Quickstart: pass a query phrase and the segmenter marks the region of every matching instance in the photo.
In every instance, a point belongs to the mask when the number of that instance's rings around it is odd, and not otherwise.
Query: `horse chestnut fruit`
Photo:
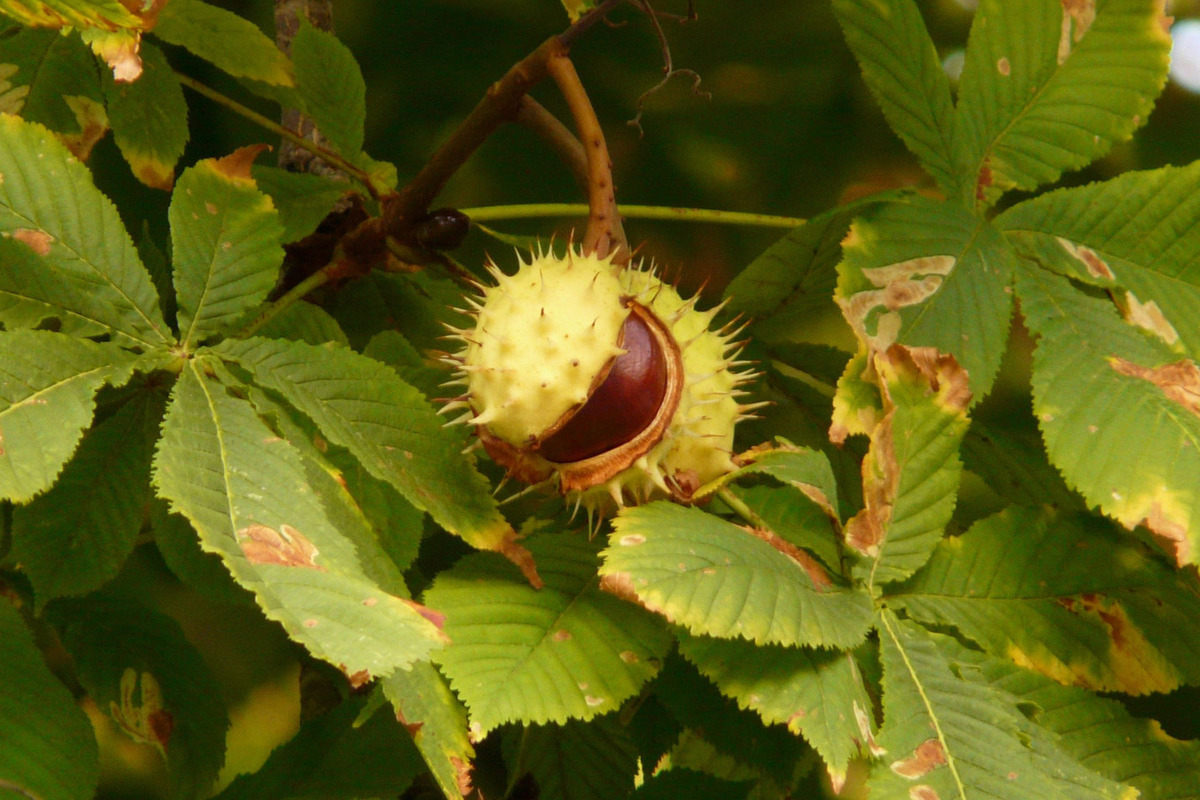
[[[472,303],[475,327],[452,332],[466,347],[448,359],[461,373],[455,382],[466,387],[465,394],[448,402],[444,410],[465,409],[458,421],[473,424],[485,450],[515,478],[532,484],[551,480],[559,491],[594,510],[665,495],[686,502],[698,486],[732,470],[733,427],[750,407],[738,404],[739,386],[752,376],[737,371],[731,331],[708,330],[717,309],[695,310],[696,296],[686,301],[650,269],[616,266],[611,260],[570,250],[563,256],[540,252],[509,277],[490,264],[495,286],[481,286],[482,297]]]

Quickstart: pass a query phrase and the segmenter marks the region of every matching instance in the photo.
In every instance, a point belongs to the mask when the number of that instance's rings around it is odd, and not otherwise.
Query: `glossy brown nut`
[[[653,422],[663,402],[667,389],[667,369],[664,355],[646,322],[636,313],[631,313],[623,323],[621,347],[626,351],[615,359],[607,376],[578,411],[560,428],[540,443],[536,452],[548,461],[556,463],[571,463],[591,458],[624,445],[633,439]]]

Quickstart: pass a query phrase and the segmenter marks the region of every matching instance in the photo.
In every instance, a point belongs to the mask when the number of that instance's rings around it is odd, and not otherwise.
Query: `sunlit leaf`
[[[385,675],[428,655],[444,638],[426,609],[381,590],[363,574],[353,543],[333,527],[309,485],[299,453],[262,422],[249,402],[228,394],[225,386],[207,376],[204,358],[191,360],[174,388],[154,466],[154,482],[174,510],[188,518],[199,533],[203,549],[219,554],[237,582],[253,591],[267,616],[281,622],[291,637],[304,644],[315,655],[341,667],[349,674]]]
[[[929,557],[953,514],[962,467],[957,450],[968,425],[965,410],[970,398],[966,376],[952,358],[923,348],[910,350],[897,346],[874,357],[874,370],[884,394],[883,413],[870,432],[871,444],[862,466],[865,507],[845,524],[845,542],[865,558],[855,568],[855,574],[871,586],[901,579],[915,572]]]
[[[295,83],[307,110],[317,128],[339,154],[352,158],[362,151],[366,110],[365,98],[366,86],[356,60],[350,50],[332,34],[318,29],[310,24],[302,24],[292,42],[292,56],[295,67]]]
[[[991,388],[1006,346],[1012,304],[1011,297],[1012,249],[993,227],[957,205],[917,197],[906,203],[890,203],[870,207],[856,218],[844,242],[836,299],[859,341],[880,352],[897,343],[912,347],[930,347],[953,355],[967,371],[975,400],[982,398]]]
[[[207,798],[225,758],[225,737],[228,721],[219,684],[174,619],[132,603],[90,598],[86,601],[61,601],[53,606],[49,615],[60,626],[62,642],[71,655],[76,676],[98,707],[114,721],[116,728],[135,741],[151,745],[165,757],[174,798]]]
[[[319,306],[306,302],[297,302],[287,306],[259,329],[258,333],[264,337],[301,341],[316,345],[332,342],[343,344],[348,344],[347,338],[331,315]]]
[[[181,85],[161,49],[149,44],[143,44],[140,51],[144,70],[137,81],[117,83],[107,71],[103,78],[108,117],[116,143],[138,179],[151,187],[170,190],[175,180],[175,166],[182,155],[189,138],[188,111]]]
[[[1064,683],[1071,683],[1099,691],[1120,691],[1131,694],[1171,691],[1182,683],[1200,682],[1200,639],[1190,621],[1200,618],[1200,598],[1176,576],[1105,521],[1080,515],[1054,515],[1034,510],[1012,509],[975,524],[966,534],[943,542],[923,570],[888,597],[892,606],[906,608],[911,616],[933,624],[951,625],[995,655],[1006,657]]]
[[[17,506],[13,512],[11,557],[19,564],[32,583],[39,607],[56,596],[87,594],[114,577],[132,551],[140,529],[150,493],[150,463],[165,405],[165,393],[142,389],[115,413],[86,432],[75,454],[54,486],[25,506]]]
[[[949,81],[914,0],[835,0],[833,5],[847,42],[859,62],[865,80],[891,126],[947,195],[953,194],[960,181],[954,170],[953,135],[954,114]]]
[[[597,545],[569,533],[541,534],[524,540],[536,559],[545,587],[534,590],[512,564],[490,553],[472,554],[439,575],[422,600],[446,615],[445,631],[453,643],[433,656],[469,709],[473,730],[480,735],[506,722],[563,722],[569,719],[589,719],[616,709],[654,675],[672,639],[659,621],[639,608],[599,590]]]
[[[908,800],[937,797],[946,800],[968,800],[974,796],[1001,800],[1096,800],[1103,798],[1134,799],[1137,792],[1082,768],[1045,737],[1032,737],[1030,724],[1014,702],[999,691],[961,678],[936,646],[936,636],[886,610],[880,614],[880,640],[882,653],[884,722],[878,740],[888,753],[873,769],[869,784],[872,800]]]
[[[76,703],[71,693],[48,668],[36,646],[32,634],[13,605],[6,600],[0,600],[0,640],[4,647],[0,665],[0,783],[11,797],[34,797],[46,800],[88,800],[94,796],[99,776],[98,750],[91,723]]]
[[[1121,703],[1078,688],[1065,686],[1005,661],[967,650],[951,639],[939,640],[939,647],[964,678],[987,683],[1003,691],[1016,701],[1036,709],[1034,722],[1056,735],[1055,744],[1086,767],[1112,780],[1129,784],[1141,792],[1139,800],[1163,800],[1188,798],[1200,795],[1200,742],[1178,740],[1164,732],[1156,721],[1133,718]]]
[[[133,363],[134,356],[115,346],[43,331],[0,332],[0,497],[25,503],[52,485],[64,464],[74,451],[85,428],[91,423],[95,392],[108,381],[125,382]]]
[[[1109,297],[1081,291],[1061,276],[1029,264],[1018,271],[1017,289],[1029,329],[1038,337],[1032,376],[1034,407],[1051,461],[1084,498],[1128,527],[1146,524],[1182,565],[1200,560],[1200,454],[1194,444],[1200,439],[1200,406],[1196,406],[1194,387],[1200,385],[1200,370],[1191,359],[1182,358],[1161,340],[1124,321]]]
[[[251,22],[238,14],[198,0],[169,0],[159,15],[154,34],[168,43],[182,46],[233,76],[249,78],[273,85],[294,86],[292,63],[266,34]]]
[[[241,319],[248,311],[262,303],[277,280],[284,254],[280,241],[282,229],[270,198],[257,189],[247,167],[254,154],[244,150],[222,159],[205,159],[183,173],[174,192],[169,214],[181,343],[188,348]]]
[[[803,736],[820,754],[832,773],[844,779],[849,761],[872,736],[871,714],[873,706],[851,656],[843,652],[781,647],[777,645],[756,646],[742,641],[687,636],[681,639],[679,651],[725,694],[737,700],[740,707],[755,710],[765,722],[785,724],[792,732]]]
[[[536,782],[539,800],[604,800],[626,797],[633,789],[638,756],[626,730],[613,714],[585,723],[573,720],[561,725],[533,725],[505,739],[505,754],[511,770],[518,771],[518,778],[527,771]]]
[[[1083,167],[1126,139],[1146,120],[1165,82],[1171,41],[1166,31],[1162,0],[1082,0],[1065,4],[1055,0],[982,0],[975,14],[960,83],[956,131],[961,159],[956,165],[962,181],[964,200],[989,205],[1007,189],[1031,189],[1057,179],[1064,171]]]
[[[637,602],[695,633],[727,638],[741,637],[755,642],[846,648],[862,642],[870,623],[870,600],[866,594],[831,584],[826,572],[788,553],[786,546],[759,538],[747,530],[697,509],[658,502],[625,510],[617,517],[601,569],[606,588]]]
[[[29,247],[67,278],[77,290],[92,295],[85,316],[95,317],[123,339],[144,346],[163,346],[174,339],[159,310],[157,293],[113,204],[95,188],[89,171],[43,127],[12,116],[0,115],[0,233]]]
[[[472,762],[476,753],[469,737],[466,711],[436,668],[429,662],[417,662],[407,671],[397,671],[381,680],[382,691],[395,709],[397,719],[407,728],[434,780],[447,798],[470,795]]]
[[[1178,352],[1200,358],[1200,239],[1189,232],[1200,223],[1200,198],[1193,189],[1200,179],[1200,162],[1186,167],[1127,173],[1109,181],[1049,193],[1013,207],[996,221],[1023,255],[1052,270],[1095,286],[1123,288],[1120,310],[1125,320]]]
[[[223,342],[217,351],[249,370],[260,385],[281,395],[310,417],[329,440],[345,447],[377,478],[387,481],[417,507],[428,511],[437,522],[477,547],[500,550],[515,547],[515,533],[498,512],[488,485],[461,451],[466,444],[461,434],[446,428],[426,399],[386,366],[343,347],[331,345],[316,347],[303,343],[261,339]]]
[[[85,28],[96,27],[111,29],[118,27],[137,27],[141,21],[118,0],[3,0],[0,4],[1,11],[28,26],[59,28],[69,26]]]

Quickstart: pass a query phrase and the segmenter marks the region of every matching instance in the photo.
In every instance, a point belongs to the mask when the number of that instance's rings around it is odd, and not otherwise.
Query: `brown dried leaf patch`
[[[947,764],[947,756],[942,742],[936,738],[930,738],[917,746],[912,755],[907,758],[895,761],[889,766],[894,773],[911,780],[915,780],[922,777],[937,768]]]
[[[827,571],[815,558],[805,551],[784,539],[774,532],[768,529],[745,527],[743,529],[793,560],[804,570],[818,592],[822,592],[832,587],[832,581]]]
[[[1167,398],[1180,405],[1195,416],[1200,416],[1200,370],[1194,362],[1187,359],[1152,368],[1144,367],[1117,356],[1109,357],[1109,362],[1113,369],[1120,374],[1148,381],[1158,387]]]
[[[298,529],[286,524],[281,525],[279,531],[256,522],[236,532],[235,536],[248,560],[253,564],[274,564],[283,566],[311,568],[324,571],[325,567],[315,564],[315,558],[320,552]]]

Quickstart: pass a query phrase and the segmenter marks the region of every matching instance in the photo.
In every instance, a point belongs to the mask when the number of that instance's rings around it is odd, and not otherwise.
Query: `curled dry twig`
[[[689,0],[687,15],[672,14],[658,11],[651,6],[648,0],[629,0],[633,5],[641,10],[649,19],[659,43],[663,62],[662,70],[664,78],[641,94],[636,101],[636,116],[626,123],[636,128],[640,138],[644,133],[641,123],[646,101],[652,96],[661,90],[676,76],[684,76],[692,79],[692,95],[711,100],[711,93],[700,89],[701,77],[696,71],[685,68],[675,68],[668,40],[660,22],[661,17],[672,19],[682,24],[695,20],[697,16],[693,1]]]

